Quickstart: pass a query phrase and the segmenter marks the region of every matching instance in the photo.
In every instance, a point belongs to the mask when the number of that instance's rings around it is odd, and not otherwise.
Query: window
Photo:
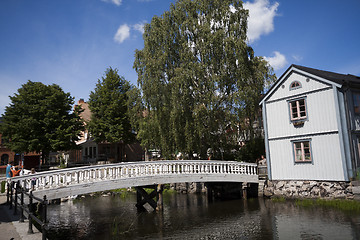
[[[306,107],[306,103],[305,99],[300,99],[298,100],[297,100],[289,102],[290,114],[291,121],[293,121],[305,119],[307,118]]]
[[[8,154],[3,154],[1,157],[1,164],[0,165],[7,165],[8,164],[9,156]]]
[[[360,114],[360,93],[353,93],[353,98],[354,110],[355,114]]]
[[[311,152],[310,141],[308,140],[309,141],[305,141],[293,142],[294,154],[294,158],[296,163],[307,162],[312,162]]]
[[[89,158],[92,158],[92,152],[93,154],[92,148],[93,147],[89,147]]]
[[[300,82],[298,81],[293,81],[290,85],[290,90],[292,90],[297,89],[302,87]]]

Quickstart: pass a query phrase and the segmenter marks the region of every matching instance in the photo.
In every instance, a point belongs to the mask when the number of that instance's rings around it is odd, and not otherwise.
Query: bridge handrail
[[[111,167],[125,165],[140,165],[147,164],[151,165],[156,164],[162,164],[169,163],[174,164],[181,163],[179,164],[188,163],[201,163],[210,164],[208,163],[215,164],[222,164],[229,163],[245,165],[252,166],[256,167],[258,165],[254,163],[240,162],[232,161],[210,160],[212,161],[206,160],[160,160],[158,161],[148,161],[128,162],[124,162],[108,164],[96,165],[85,166],[72,168],[68,168],[52,170],[41,172],[37,172],[34,174],[28,174],[20,176],[12,177],[11,179],[12,181],[16,181],[30,178],[34,177],[38,177],[50,175],[53,173],[65,173],[77,171],[84,169],[95,169]],[[6,178],[3,179],[6,180]]]
[[[138,177],[157,175],[195,174],[232,174],[257,175],[257,165],[253,163],[236,162],[232,161],[202,160],[161,160],[163,161],[133,162],[127,162],[99,165],[95,165],[73,168],[54,170],[14,177],[10,181],[20,181],[22,187],[30,187],[32,179],[36,179],[35,189],[43,188],[42,189],[69,185],[97,181]]]

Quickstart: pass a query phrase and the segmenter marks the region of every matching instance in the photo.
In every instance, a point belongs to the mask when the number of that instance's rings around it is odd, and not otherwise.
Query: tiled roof
[[[261,105],[274,91],[275,91],[277,87],[279,87],[281,82],[285,80],[286,76],[293,71],[299,70],[328,81],[329,82],[333,82],[334,84],[341,85],[337,87],[341,87],[345,85],[359,89],[360,87],[360,77],[358,76],[353,75],[349,74],[343,74],[332,72],[315,69],[298,65],[292,64],[283,74],[270,88],[260,102]]]
[[[326,71],[320,70],[302,66],[296,65],[293,64],[292,66],[298,69],[309,73],[328,80],[342,85],[342,84],[347,83],[360,83],[360,77],[358,76],[353,75],[349,74],[342,74]]]

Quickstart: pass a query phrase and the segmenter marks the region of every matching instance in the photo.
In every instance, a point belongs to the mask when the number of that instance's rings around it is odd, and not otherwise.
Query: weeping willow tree
[[[156,16],[144,28],[144,47],[141,51],[136,49],[134,67],[138,75],[138,89],[133,90],[131,99],[132,123],[136,128],[140,139],[144,147],[160,149],[165,157],[170,158],[172,154],[179,151],[191,157],[196,154],[201,158],[206,158],[210,152],[214,154],[230,151],[234,146],[238,144],[239,134],[246,132],[249,138],[255,137],[252,127],[259,113],[258,104],[265,85],[274,80],[272,70],[263,58],[254,56],[253,50],[246,42],[248,11],[243,8],[241,1],[227,0],[180,0],[170,6],[170,10],[163,13],[160,17]]]

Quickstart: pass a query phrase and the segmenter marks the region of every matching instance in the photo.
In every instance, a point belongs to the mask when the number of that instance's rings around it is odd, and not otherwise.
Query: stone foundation
[[[274,197],[297,198],[334,198],[353,199],[354,196],[351,183],[347,182],[338,182],[316,181],[298,181],[290,180],[286,181],[276,180],[267,180],[264,185],[263,195],[267,197]]]
[[[192,182],[190,183],[176,183],[170,184],[170,188],[176,190],[177,192],[186,194],[189,193],[205,193],[206,191],[206,189],[204,183],[200,183]]]

